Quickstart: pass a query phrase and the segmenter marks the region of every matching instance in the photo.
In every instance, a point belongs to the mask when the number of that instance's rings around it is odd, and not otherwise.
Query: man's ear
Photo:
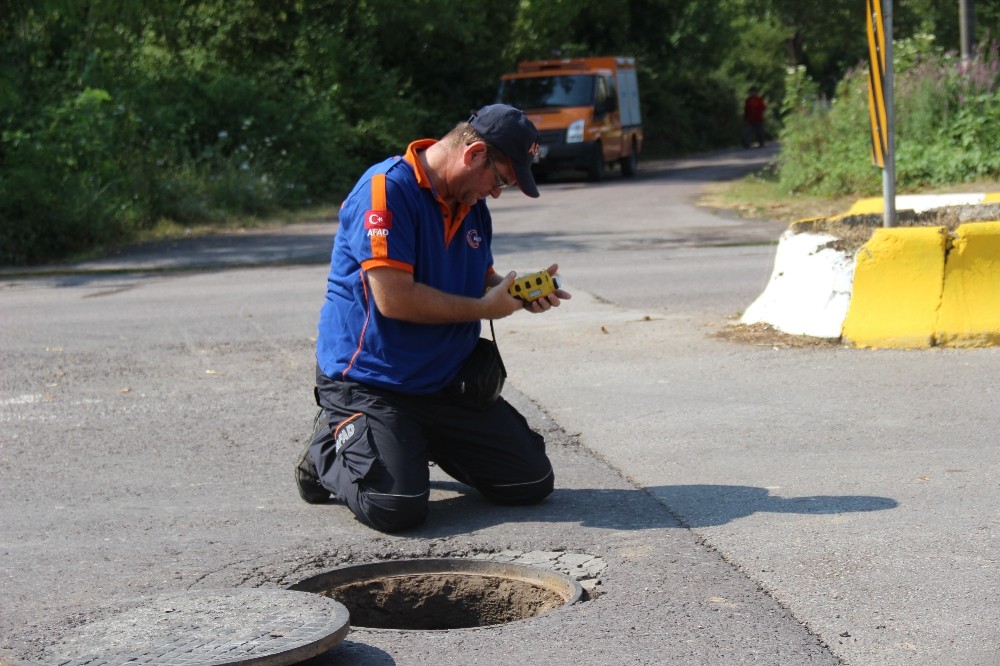
[[[476,159],[485,159],[487,151],[486,143],[482,141],[475,141],[465,146],[463,152],[463,161],[466,166],[471,166]]]

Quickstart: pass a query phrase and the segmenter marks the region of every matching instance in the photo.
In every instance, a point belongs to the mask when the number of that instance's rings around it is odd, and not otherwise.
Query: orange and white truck
[[[522,109],[540,131],[542,139],[534,168],[537,176],[561,169],[585,170],[590,180],[602,180],[608,165],[619,164],[624,176],[634,176],[637,169],[637,159],[642,148],[643,136],[635,60],[631,57],[589,57],[521,62],[516,72],[502,75],[497,101]]]

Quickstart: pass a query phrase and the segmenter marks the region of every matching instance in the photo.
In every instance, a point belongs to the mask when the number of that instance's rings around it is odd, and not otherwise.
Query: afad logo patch
[[[348,423],[344,426],[338,428],[335,441],[335,454],[339,454],[344,445],[354,437],[355,433],[355,427],[353,423]]]
[[[388,210],[369,210],[365,212],[364,225],[369,237],[376,236],[387,236],[392,227],[392,213]]]

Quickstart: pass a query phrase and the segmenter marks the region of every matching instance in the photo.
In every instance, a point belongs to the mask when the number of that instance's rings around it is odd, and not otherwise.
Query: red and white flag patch
[[[392,228],[392,213],[388,210],[368,210],[365,214],[365,229],[369,230],[376,229],[380,229],[388,231]]]

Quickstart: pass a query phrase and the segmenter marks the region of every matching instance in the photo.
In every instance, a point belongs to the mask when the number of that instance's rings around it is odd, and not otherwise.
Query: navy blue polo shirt
[[[485,200],[470,206],[462,205],[453,217],[447,205],[438,198],[416,154],[434,143],[432,138],[411,143],[405,156],[395,156],[371,167],[360,179],[341,207],[339,226],[333,249],[326,296],[318,324],[317,359],[322,372],[330,378],[354,381],[404,393],[425,394],[440,390],[453,378],[479,338],[481,327],[480,321],[452,324],[417,324],[385,317],[378,311],[371,294],[366,271],[376,267],[388,267],[411,272],[415,281],[445,292],[478,298],[483,294],[486,277],[492,269],[492,221]]]

